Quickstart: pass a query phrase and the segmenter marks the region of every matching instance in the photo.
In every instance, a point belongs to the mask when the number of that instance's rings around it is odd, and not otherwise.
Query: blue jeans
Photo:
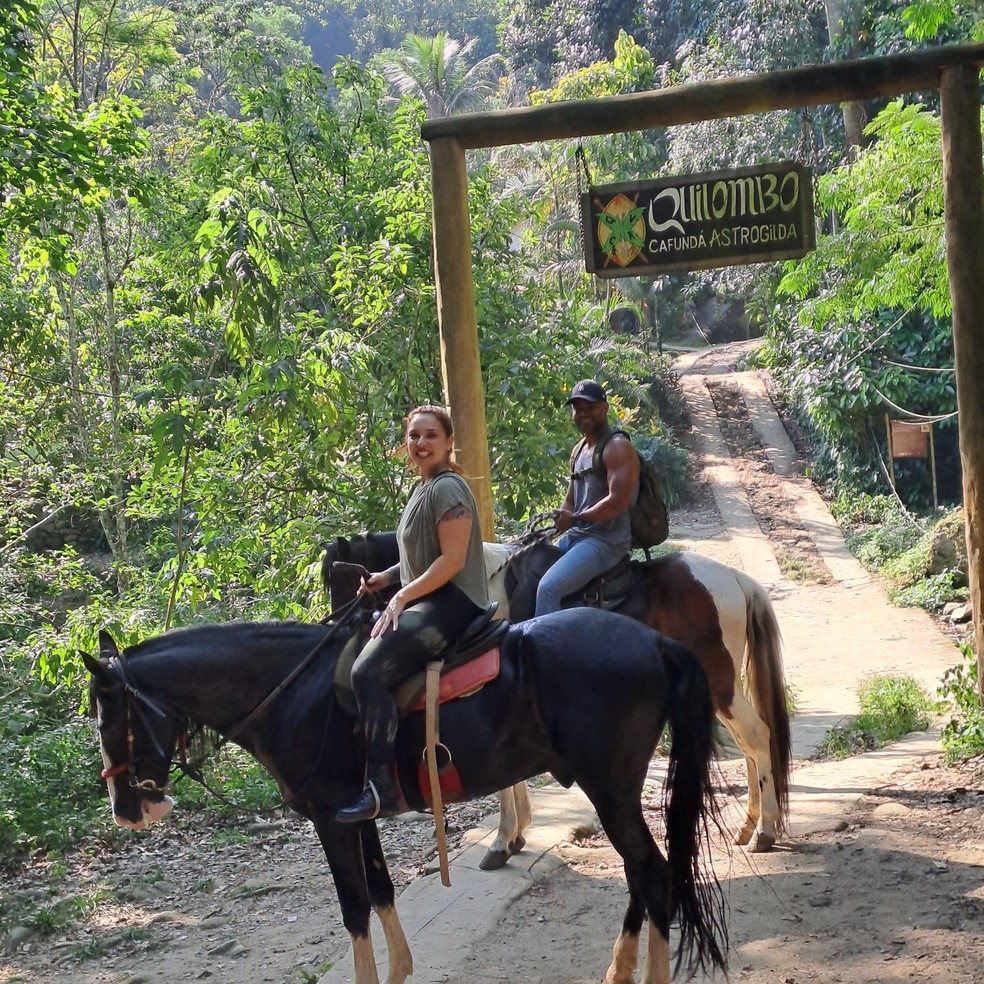
[[[537,589],[535,617],[560,610],[563,598],[583,587],[591,580],[616,565],[626,552],[589,536],[570,545],[565,535],[557,544],[565,553],[547,571],[542,578]]]

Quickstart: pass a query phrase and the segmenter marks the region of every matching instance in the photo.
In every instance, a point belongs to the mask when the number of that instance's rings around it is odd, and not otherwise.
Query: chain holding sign
[[[813,209],[812,175],[809,168],[794,161],[647,181],[589,187],[581,196],[586,269],[602,278],[656,275],[676,270],[692,270],[802,257],[815,247],[816,230]]]

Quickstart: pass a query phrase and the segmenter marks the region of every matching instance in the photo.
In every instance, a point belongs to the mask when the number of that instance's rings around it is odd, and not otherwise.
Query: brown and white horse
[[[702,555],[684,550],[634,564],[633,586],[616,609],[683,643],[696,655],[708,678],[716,713],[744,755],[749,776],[746,816],[735,841],[755,852],[769,851],[785,828],[788,816],[788,793],[791,745],[780,630],[767,590],[748,574]],[[546,569],[556,548],[542,539],[530,545],[485,544],[490,596],[499,603],[497,617],[519,622],[531,617],[537,573]],[[398,557],[395,535],[388,533],[339,538],[326,549],[322,573],[334,609],[353,597],[359,578],[332,574],[331,565],[338,560],[361,563],[373,571],[392,565]],[[485,869],[500,868],[525,845],[525,831],[532,819],[527,785],[523,782],[500,793],[500,821],[497,836],[480,865]],[[564,605],[580,603],[574,595]]]

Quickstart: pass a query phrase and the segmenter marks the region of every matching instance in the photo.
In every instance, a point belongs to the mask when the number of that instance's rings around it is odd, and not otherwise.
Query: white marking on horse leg
[[[354,977],[354,984],[380,984],[371,941],[371,934],[368,930],[365,936],[351,935],[353,951]]]
[[[505,866],[510,856],[510,845],[517,837],[518,827],[514,787],[510,787],[499,792],[500,809],[500,818],[496,837],[487,850],[479,865],[482,870],[497,870]]]
[[[612,961],[606,973],[603,984],[634,984],[634,973],[638,959],[638,936],[629,934],[623,929],[614,945]]]
[[[646,964],[642,984],[670,984],[671,979],[670,966],[670,952],[668,939],[663,936],[650,918],[648,922],[648,943]]]
[[[519,828],[514,787],[510,787],[499,792],[500,808],[500,819],[496,838],[489,850],[499,850],[508,851],[508,845],[514,839]]]
[[[524,779],[513,787],[517,832],[510,846],[515,854],[524,847],[526,842],[525,831],[532,824],[532,807],[528,787]]]
[[[137,822],[130,821],[129,819],[114,814],[114,821],[117,825],[137,831],[145,830],[148,825],[146,821],[142,819]]]
[[[770,741],[771,735],[768,727],[760,718],[744,694],[736,692],[730,709],[730,718],[723,719],[745,756],[748,767],[748,818],[737,841],[740,845],[748,843],[754,830],[765,851],[775,843],[780,814],[771,768]]]
[[[400,920],[395,906],[386,906],[376,910],[385,935],[388,954],[389,971],[386,984],[402,984],[413,972],[413,964],[412,955]]]

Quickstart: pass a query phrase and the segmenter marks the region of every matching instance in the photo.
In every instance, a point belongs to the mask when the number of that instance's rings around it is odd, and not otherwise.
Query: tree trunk
[[[830,47],[835,50],[837,59],[857,57],[857,46],[854,40],[854,26],[856,22],[856,13],[852,8],[852,0],[825,0],[825,7]],[[845,147],[849,161],[853,162],[856,158],[857,152],[864,144],[864,136],[865,112],[863,102],[858,100],[841,103],[841,107],[845,129]]]
[[[109,233],[104,212],[97,215],[97,227],[103,265],[105,353],[110,395],[109,407],[110,425],[109,473],[113,494],[111,507],[104,512],[103,527],[112,548],[119,590],[126,590],[128,578],[128,520],[126,514],[125,452],[123,445],[121,421],[122,409],[122,394],[120,356],[118,342],[115,294],[117,275],[112,259]]]

